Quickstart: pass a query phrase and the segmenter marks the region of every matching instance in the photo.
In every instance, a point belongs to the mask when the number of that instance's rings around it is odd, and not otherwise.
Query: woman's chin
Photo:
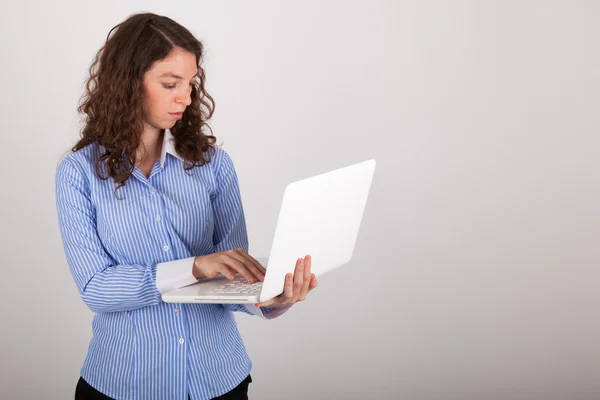
[[[169,121],[162,124],[161,129],[169,129],[176,125],[177,121],[175,120],[173,121]]]

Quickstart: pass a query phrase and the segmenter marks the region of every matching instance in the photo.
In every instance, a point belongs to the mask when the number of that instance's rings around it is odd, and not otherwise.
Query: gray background
[[[0,102],[3,121],[1,223],[2,306],[0,399],[71,399],[91,333],[91,313],[80,300],[66,264],[58,230],[54,198],[54,174],[59,158],[78,139],[79,121],[75,110],[92,57],[112,27],[135,11],[150,11],[171,16],[204,41],[207,49],[208,88],[218,103],[212,124],[216,135],[232,156],[239,175],[253,255],[268,254],[284,186],[291,181],[374,157],[379,162],[352,263],[319,279],[319,288],[282,318],[270,322],[240,314],[239,325],[254,363],[252,399],[600,399],[600,245],[600,187],[598,179],[600,63],[598,52],[600,4],[593,1],[192,1],[182,2],[137,1],[71,2],[3,2],[0,23],[2,64]]]

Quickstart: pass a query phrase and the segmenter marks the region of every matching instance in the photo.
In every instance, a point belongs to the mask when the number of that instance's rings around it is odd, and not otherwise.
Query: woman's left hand
[[[285,278],[284,291],[281,295],[261,303],[256,304],[257,307],[268,307],[275,308],[288,307],[300,301],[304,301],[308,293],[317,286],[317,280],[315,275],[311,273],[311,256],[307,255],[304,259],[300,258],[297,261],[294,274],[288,273]]]

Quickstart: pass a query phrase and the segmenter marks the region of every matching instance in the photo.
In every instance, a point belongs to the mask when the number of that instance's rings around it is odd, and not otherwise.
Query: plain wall
[[[55,165],[78,138],[80,125],[76,109],[90,62],[111,28],[134,12],[149,11],[169,16],[189,28],[205,45],[208,89],[217,101],[211,127],[233,159],[239,176],[253,256],[267,255],[286,183],[374,157],[377,168],[351,264],[320,277],[318,289],[280,318],[270,321],[239,314],[239,326],[254,364],[250,394],[252,399],[600,399],[600,236],[599,129],[600,58],[598,54],[600,2],[590,1],[119,1],[3,1],[0,22],[2,67],[0,99],[2,118],[1,268],[0,399],[71,399],[90,338],[92,313],[80,299],[67,266],[58,229],[54,191]]]

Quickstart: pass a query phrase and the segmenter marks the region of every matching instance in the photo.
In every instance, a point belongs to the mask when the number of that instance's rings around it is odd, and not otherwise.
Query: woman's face
[[[195,55],[180,48],[175,48],[164,58],[156,62],[145,74],[143,80],[143,103],[145,129],[165,129],[173,127],[178,119],[181,119],[181,114],[191,102],[191,85],[195,83],[198,70]]]

